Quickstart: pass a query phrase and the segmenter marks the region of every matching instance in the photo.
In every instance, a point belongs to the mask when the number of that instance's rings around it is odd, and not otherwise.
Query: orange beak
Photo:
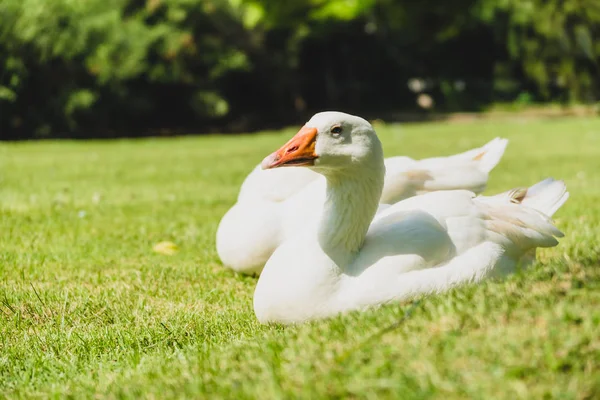
[[[311,128],[304,126],[300,130],[295,136],[278,150],[265,158],[262,162],[262,169],[269,169],[287,166],[307,166],[314,165],[314,160],[318,158],[315,152],[316,138],[318,132],[316,128]]]

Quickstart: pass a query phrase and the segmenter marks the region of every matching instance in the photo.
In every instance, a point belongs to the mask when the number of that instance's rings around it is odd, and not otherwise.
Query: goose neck
[[[360,250],[367,232],[379,205],[379,200],[382,192],[385,172],[382,164],[382,171],[365,171],[361,174],[347,174],[343,176],[326,176],[327,181],[326,196],[319,226],[318,238],[321,246],[328,254],[335,253],[354,254]]]

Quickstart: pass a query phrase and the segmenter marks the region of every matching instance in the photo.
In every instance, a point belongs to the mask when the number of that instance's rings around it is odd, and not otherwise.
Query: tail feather
[[[508,144],[508,139],[501,138],[497,137],[482,147],[480,152],[473,157],[473,160],[479,161],[479,166],[482,171],[489,173],[499,163],[503,155]]]
[[[508,144],[508,139],[497,137],[492,140],[481,147],[469,150],[452,156],[440,158],[433,158],[429,160],[437,162],[442,160],[446,164],[450,164],[454,162],[465,163],[476,162],[479,169],[485,173],[489,173],[500,161],[505,151]]]
[[[564,182],[559,180],[555,180],[552,178],[548,178],[528,188],[524,197],[521,202],[525,206],[535,209],[550,217],[566,202],[569,197],[569,193]]]
[[[483,203],[498,205],[517,204],[521,204],[527,207],[538,211],[549,217],[553,216],[556,211],[564,204],[569,197],[569,193],[564,182],[552,178],[548,178],[530,187],[518,187],[494,196],[478,196],[477,200]]]
[[[537,247],[548,247],[555,246],[558,242],[556,238],[563,237],[563,233],[555,227],[550,217],[565,203],[569,196],[564,182],[549,178],[528,188],[516,188],[498,195],[489,197],[481,196],[477,198],[478,202],[488,205],[486,226],[490,232],[494,232],[503,236],[508,239],[522,251]]]

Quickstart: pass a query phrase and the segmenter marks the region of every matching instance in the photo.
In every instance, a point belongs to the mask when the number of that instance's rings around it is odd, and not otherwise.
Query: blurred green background
[[[426,115],[433,112],[480,111],[497,104],[526,105],[537,103],[594,104],[600,95],[600,0],[425,0],[412,2],[364,0],[0,0],[0,139],[16,139],[59,137],[106,137],[220,131],[250,131],[301,122],[316,110],[336,109],[376,118],[403,113]]]

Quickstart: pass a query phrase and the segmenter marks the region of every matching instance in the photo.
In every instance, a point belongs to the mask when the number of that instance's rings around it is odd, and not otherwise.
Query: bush
[[[222,79],[230,72],[248,70],[249,64],[245,48],[247,36],[237,13],[226,3],[210,8],[208,2],[189,0],[134,2],[123,0],[90,0],[83,2],[68,0],[3,0],[0,4],[0,30],[1,62],[4,68],[1,76],[0,97],[3,102],[2,127],[19,134],[23,132],[41,136],[80,131],[79,126],[99,132],[124,129],[134,126],[144,129],[173,124],[178,125],[177,121],[202,121],[220,118],[227,114],[229,107],[221,92]]]
[[[438,110],[476,110],[495,100],[514,100],[522,92],[530,93],[534,100],[597,101],[598,71],[600,9],[595,0],[574,1],[464,0],[449,2],[430,0],[402,4],[391,0],[302,0],[294,2],[271,0],[1,0],[0,11],[0,138],[110,136],[154,132],[160,129],[198,131],[213,128],[252,129],[299,119],[314,110],[335,108],[364,113],[418,109],[417,94],[406,84],[412,79],[421,82],[420,89],[434,98]]]

